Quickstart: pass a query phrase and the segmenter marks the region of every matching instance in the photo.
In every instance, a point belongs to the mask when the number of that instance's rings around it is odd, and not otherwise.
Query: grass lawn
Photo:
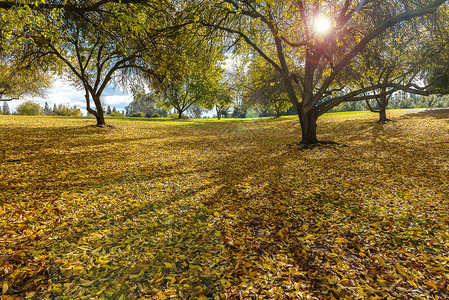
[[[449,126],[447,116],[424,114],[407,115],[407,111],[391,111],[388,116],[395,121],[382,125],[375,123],[377,115],[369,113],[336,113],[323,116],[318,123],[319,139],[336,141],[348,145],[316,148],[300,151],[290,145],[299,141],[300,130],[297,118],[237,120],[150,120],[106,119],[112,127],[96,128],[94,119],[0,116],[0,285],[1,299],[181,299],[269,299],[445,299],[449,297]]]

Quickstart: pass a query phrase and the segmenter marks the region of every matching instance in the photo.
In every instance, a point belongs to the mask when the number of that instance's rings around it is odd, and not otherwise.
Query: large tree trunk
[[[380,107],[379,112],[379,121],[377,122],[381,123],[385,123],[389,120],[386,115],[386,107]]]
[[[389,103],[389,98],[392,96],[390,95],[385,95],[381,96],[380,101],[378,101],[379,107],[379,119],[378,123],[386,123],[391,120],[389,118],[388,120],[386,113],[386,109]]]
[[[220,120],[221,116],[221,108],[220,110],[217,106],[216,108],[216,111],[218,120]]]
[[[300,143],[305,145],[314,144],[318,143],[317,134],[317,117],[314,109],[311,109],[313,110],[307,111],[298,110],[298,114],[300,121],[302,134],[302,138]]]
[[[182,117],[182,111],[178,111],[178,119],[181,119]]]
[[[85,96],[86,100],[86,110],[90,113],[96,117],[98,127],[102,127],[105,126],[105,120],[103,111],[100,99],[100,97],[93,96],[94,103],[97,110],[93,110],[90,106],[90,100],[89,93],[87,90]]]
[[[95,126],[101,127],[105,126],[105,119],[103,111],[103,108],[100,99],[101,98],[97,96],[93,96],[93,99],[95,104],[96,110],[96,112],[95,116],[97,121],[97,125]]]

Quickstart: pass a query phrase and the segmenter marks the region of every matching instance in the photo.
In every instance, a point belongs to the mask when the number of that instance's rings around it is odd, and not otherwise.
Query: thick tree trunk
[[[386,115],[386,107],[380,107],[379,112],[379,121],[377,122],[381,123],[385,123],[389,120],[388,119]]]
[[[305,145],[314,144],[318,143],[317,134],[317,117],[314,109],[312,109],[312,110],[304,112],[298,111],[298,114],[300,121],[302,133],[302,138],[300,143]]]
[[[386,123],[389,121],[390,121],[387,117],[386,113],[386,109],[388,105],[390,96],[385,95],[384,94],[378,102],[379,106],[379,119],[378,123]]]
[[[220,120],[221,116],[221,110],[217,105],[216,107],[216,111],[218,120]]]
[[[280,109],[276,109],[276,118],[279,118],[280,116]]]
[[[93,110],[90,106],[90,100],[89,93],[87,90],[85,96],[86,100],[86,108],[88,112],[95,116],[97,121],[97,125],[95,126],[101,127],[105,126],[105,121],[104,114],[102,108],[101,102],[99,97],[93,97],[94,102],[96,109],[97,110]]]
[[[100,97],[93,97],[96,109],[96,113],[95,116],[97,121],[97,125],[95,126],[101,127],[105,126],[105,119],[103,111],[103,108],[100,99]]]
[[[180,111],[178,111],[178,119],[181,119],[182,117],[182,112]]]

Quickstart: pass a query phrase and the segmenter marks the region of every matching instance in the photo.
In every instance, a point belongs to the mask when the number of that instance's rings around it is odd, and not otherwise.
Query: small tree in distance
[[[194,104],[199,102],[208,93],[207,89],[201,79],[195,78],[191,78],[185,82],[170,82],[164,86],[162,91],[158,94],[158,103],[167,109],[174,108],[177,112],[177,118],[180,119],[182,118],[182,114],[190,107]]]
[[[10,115],[10,111],[8,103],[5,101],[3,102],[2,113],[4,115]]]
[[[17,107],[17,114],[22,115],[26,115],[33,116],[42,115],[43,113],[43,108],[37,103],[30,100],[27,101],[21,104]]]

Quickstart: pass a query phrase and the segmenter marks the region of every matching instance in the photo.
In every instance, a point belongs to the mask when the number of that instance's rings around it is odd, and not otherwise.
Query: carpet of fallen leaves
[[[44,117],[0,116],[0,291],[3,299],[265,299],[448,299],[449,292],[449,123],[446,115],[390,113],[395,122],[382,125],[375,123],[376,115],[366,114],[324,116],[319,122],[319,138],[344,143],[348,146],[330,146],[300,151],[289,145],[299,140],[299,127],[296,118],[246,122],[130,122],[108,120],[113,127],[98,128],[90,126],[94,120]]]

